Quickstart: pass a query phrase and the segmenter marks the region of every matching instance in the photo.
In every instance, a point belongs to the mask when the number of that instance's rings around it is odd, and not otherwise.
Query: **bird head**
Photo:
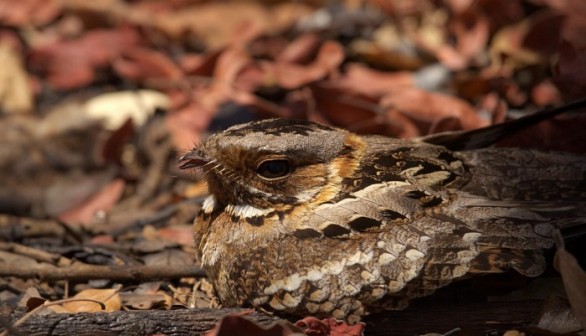
[[[249,205],[259,209],[269,209],[281,204],[293,204],[310,201],[331,184],[351,173],[356,167],[351,163],[356,160],[350,160],[363,145],[360,138],[346,131],[310,122],[281,119],[269,119],[235,126],[210,137],[180,159],[182,169],[198,167],[202,170],[210,191],[218,205]],[[341,162],[345,160],[352,162]]]

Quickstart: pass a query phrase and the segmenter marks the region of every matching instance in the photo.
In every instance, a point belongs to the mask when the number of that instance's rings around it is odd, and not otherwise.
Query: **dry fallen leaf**
[[[415,85],[413,73],[405,71],[389,72],[383,72],[372,69],[360,64],[352,63],[345,66],[345,74],[335,81],[337,85],[353,92],[363,94],[367,96],[379,98],[384,95],[400,88],[407,87],[411,87]]]
[[[365,328],[365,323],[357,323],[353,325],[348,325],[346,322],[332,318],[318,319],[314,317],[307,317],[296,322],[295,326],[302,328],[305,335],[310,336],[320,336],[324,335],[331,336],[362,336]]]
[[[56,18],[59,14],[61,9],[61,5],[60,1],[54,0],[1,0],[0,3],[0,22],[4,25],[15,26],[34,25],[32,26],[44,25]]]
[[[282,87],[288,89],[293,89],[319,80],[335,72],[344,60],[344,53],[343,48],[339,43],[332,41],[327,41],[322,44],[314,61],[307,65],[302,65],[280,62],[272,63],[275,78],[277,83]]]
[[[121,27],[116,29],[104,30],[96,30],[87,32],[80,38],[73,40],[53,41],[44,45],[35,47],[31,52],[28,63],[32,70],[44,77],[48,84],[57,89],[66,90],[82,87],[91,83],[95,78],[95,71],[104,68],[124,50],[132,48],[141,42],[141,37],[136,29],[128,27]]]
[[[157,230],[158,237],[170,241],[177,243],[184,246],[191,246],[193,243],[193,229],[192,225],[175,225],[173,226],[168,226]]]
[[[268,326],[263,326],[240,315],[228,315],[223,318],[216,326],[213,330],[207,332],[204,336],[230,336],[234,335],[247,336],[288,336],[299,335],[301,330],[287,321],[278,322]]]
[[[143,126],[150,116],[154,114],[155,110],[159,108],[164,109],[168,108],[169,104],[169,100],[168,96],[159,92],[151,90],[138,90],[134,91],[120,91],[102,94],[90,99],[84,104],[85,112],[89,117],[103,121],[105,128],[111,130],[118,130],[127,119],[132,119],[134,126],[138,128]]]
[[[572,310],[572,308],[567,299],[555,296],[552,296],[546,299],[539,317],[536,327],[542,330],[560,335],[572,334],[581,329],[580,324]]]
[[[565,249],[564,242],[559,231],[557,231],[555,236],[556,244],[558,249],[555,257],[554,264],[557,270],[561,273],[568,299],[575,315],[580,322],[583,329],[586,329],[586,272],[581,267],[576,258]]]
[[[2,71],[0,71],[0,111],[7,113],[22,113],[31,112],[33,108],[33,96],[28,76],[24,68],[22,57],[11,45],[0,40],[0,64],[2,64]]]
[[[87,289],[80,292],[74,296],[72,301],[63,303],[60,307],[64,308],[66,312],[97,312],[104,311],[109,312],[121,310],[121,299],[117,289]],[[87,300],[97,301],[103,304],[103,308],[99,303],[88,301]],[[48,307],[53,310],[53,306]]]
[[[141,82],[151,79],[166,80],[175,81],[183,77],[183,70],[171,60],[168,56],[161,52],[144,47],[136,47],[122,51],[120,57],[114,60],[112,65],[119,75],[126,79]]]
[[[96,212],[101,211],[108,211],[113,207],[123,194],[125,186],[125,181],[121,179],[115,179],[102,188],[102,189],[82,203],[64,212],[59,215],[60,220],[70,224],[76,224],[91,225],[95,219]]]
[[[461,129],[472,129],[487,126],[490,121],[482,119],[471,105],[465,101],[456,97],[422,90],[415,88],[402,88],[386,95],[381,101],[382,106],[394,108],[415,121],[422,122],[426,125],[428,129],[423,129],[424,133],[428,131],[434,123],[438,122],[446,118],[457,118],[461,124]]]

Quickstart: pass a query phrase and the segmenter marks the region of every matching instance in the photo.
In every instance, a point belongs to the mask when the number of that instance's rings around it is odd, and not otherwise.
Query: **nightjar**
[[[546,267],[541,250],[552,246],[552,229],[586,222],[586,158],[569,154],[505,148],[477,148],[455,145],[456,150],[429,142],[442,143],[443,138],[403,140],[380,136],[360,136],[344,130],[304,121],[270,119],[235,126],[212,136],[181,158],[182,168],[202,168],[210,193],[195,221],[195,246],[199,260],[212,280],[224,306],[252,306],[295,315],[331,316],[353,322],[370,312],[403,309],[411,299],[428,295],[458,279],[512,269],[526,276],[538,276]]]

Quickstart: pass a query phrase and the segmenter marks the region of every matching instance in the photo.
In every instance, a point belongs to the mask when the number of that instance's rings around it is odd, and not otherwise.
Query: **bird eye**
[[[271,180],[281,178],[287,176],[291,171],[291,169],[289,161],[284,159],[277,159],[273,160],[268,160],[264,161],[258,166],[257,170],[257,174],[262,178]]]

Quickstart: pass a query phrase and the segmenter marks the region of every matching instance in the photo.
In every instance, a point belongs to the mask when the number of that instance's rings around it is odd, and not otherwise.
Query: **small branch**
[[[72,260],[71,260],[60,255],[47,252],[42,250],[19,244],[15,243],[10,243],[0,242],[0,250],[26,256],[40,262],[44,262],[53,264],[57,264],[59,266],[68,266],[72,264]]]
[[[59,280],[84,281],[94,279],[109,279],[115,281],[126,281],[130,280],[141,281],[149,281],[157,279],[165,279],[187,277],[201,277],[205,276],[205,272],[200,268],[196,266],[165,266],[161,265],[147,266],[120,266],[94,265],[77,263],[70,266],[62,267],[58,267],[48,264],[40,264],[33,266],[28,265],[20,267],[19,265],[9,264],[4,264],[0,269],[0,277],[9,276],[27,279],[30,278],[38,278],[46,280]]]
[[[162,334],[173,336],[199,335],[212,328],[219,319],[229,314],[240,314],[251,311],[247,309],[211,309],[199,308],[167,311],[158,310],[136,311],[120,311],[109,313],[85,313],[38,315],[32,316],[18,328],[28,335],[47,335],[49,331],[52,336],[121,335],[145,335]],[[502,333],[512,328],[521,329],[531,323],[539,314],[542,301],[520,301],[511,303],[495,302],[456,305],[452,306],[438,305],[419,305],[403,311],[392,311],[369,317],[366,322],[365,336],[377,336],[381,335],[406,336],[418,335],[432,332],[443,333],[458,328],[466,335],[482,335],[492,332]],[[265,325],[279,320],[278,317],[265,315],[254,311],[246,317]],[[15,322],[21,316],[13,314],[10,319]]]

